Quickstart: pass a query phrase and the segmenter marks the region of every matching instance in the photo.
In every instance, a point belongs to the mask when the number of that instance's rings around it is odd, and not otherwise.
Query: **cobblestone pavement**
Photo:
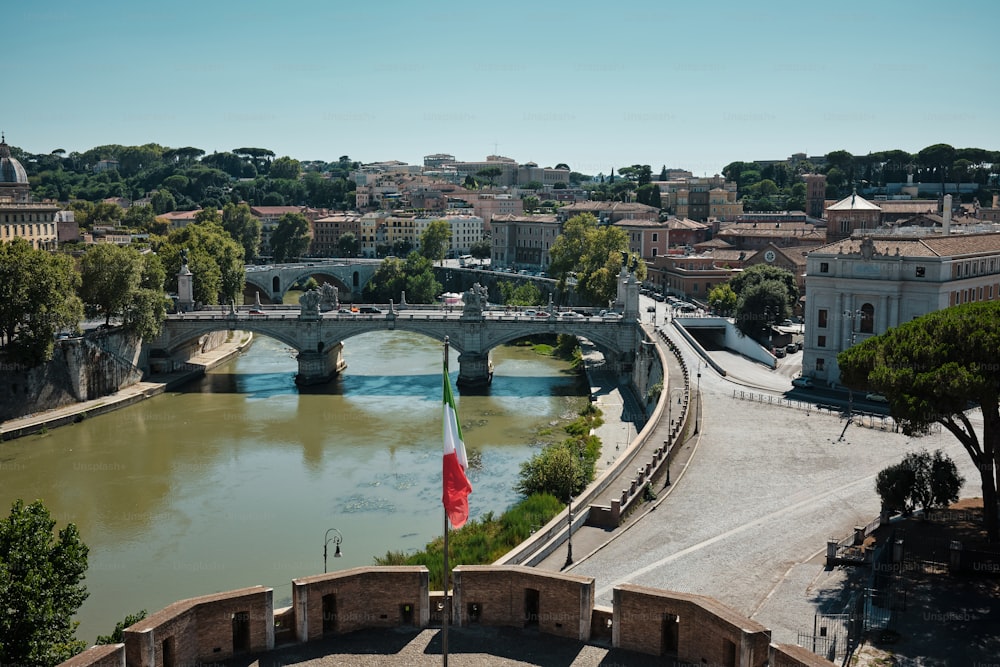
[[[663,658],[592,645],[521,629],[485,627],[467,628],[452,628],[448,631],[448,664],[457,667],[509,667],[530,665],[576,667],[650,667],[664,665]],[[415,630],[398,629],[361,631],[327,640],[280,648],[261,656],[241,656],[222,663],[231,667],[284,667],[292,664],[307,667],[341,666],[346,667],[407,666],[438,666],[442,664],[441,629]]]

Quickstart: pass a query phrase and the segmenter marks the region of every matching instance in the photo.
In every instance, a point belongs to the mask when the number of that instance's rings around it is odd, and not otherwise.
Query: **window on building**
[[[865,303],[861,308],[861,321],[859,327],[860,333],[873,333],[874,327],[874,309],[873,305],[869,303]]]
[[[827,262],[821,262],[820,265],[820,272],[823,273],[828,273],[829,271],[829,263]]]
[[[923,266],[917,266],[915,269],[915,273],[916,277],[921,278],[925,277],[925,267]]]
[[[817,337],[817,347],[824,348],[826,347],[826,335],[822,335]]]
[[[815,363],[817,363],[815,367],[817,371],[821,371],[825,370],[825,360],[822,358],[817,358]]]
[[[823,328],[827,328],[828,310],[824,309],[820,309],[818,312],[817,325],[818,327]]]

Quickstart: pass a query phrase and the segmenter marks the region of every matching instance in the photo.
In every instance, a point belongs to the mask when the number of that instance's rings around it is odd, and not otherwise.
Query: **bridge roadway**
[[[493,307],[472,311],[460,308],[405,306],[387,305],[367,306],[380,312],[355,312],[345,309],[322,312],[296,307],[242,307],[238,309],[212,305],[201,310],[168,315],[158,339],[150,343],[156,356],[171,357],[179,354],[203,336],[214,331],[243,330],[274,338],[296,349],[299,371],[296,379],[301,385],[326,382],[347,366],[343,356],[343,341],[354,336],[373,331],[399,330],[416,332],[443,341],[446,337],[459,354],[459,385],[469,388],[489,383],[491,368],[489,353],[493,348],[533,334],[567,334],[586,338],[604,354],[606,369],[621,374],[630,372],[642,332],[637,319],[616,314],[603,316],[596,310],[557,313],[538,310],[516,310]]]

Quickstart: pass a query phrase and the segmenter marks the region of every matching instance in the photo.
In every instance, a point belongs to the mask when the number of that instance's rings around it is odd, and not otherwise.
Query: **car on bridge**
[[[263,310],[257,309],[250,309],[248,312],[249,315],[266,315],[266,314]]]
[[[557,313],[558,317],[566,319],[584,319],[583,315],[577,312],[573,311],[564,311]]]
[[[380,309],[372,306],[363,306],[358,309],[361,314],[380,314],[384,312]]]

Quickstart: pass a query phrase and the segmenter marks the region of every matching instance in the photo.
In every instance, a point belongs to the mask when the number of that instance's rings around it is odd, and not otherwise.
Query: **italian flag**
[[[468,497],[472,490],[466,474],[468,463],[464,444],[449,380],[447,365],[445,362],[443,374],[443,439],[444,445],[443,468],[443,502],[447,516],[454,528],[459,528],[465,524],[469,515]]]

